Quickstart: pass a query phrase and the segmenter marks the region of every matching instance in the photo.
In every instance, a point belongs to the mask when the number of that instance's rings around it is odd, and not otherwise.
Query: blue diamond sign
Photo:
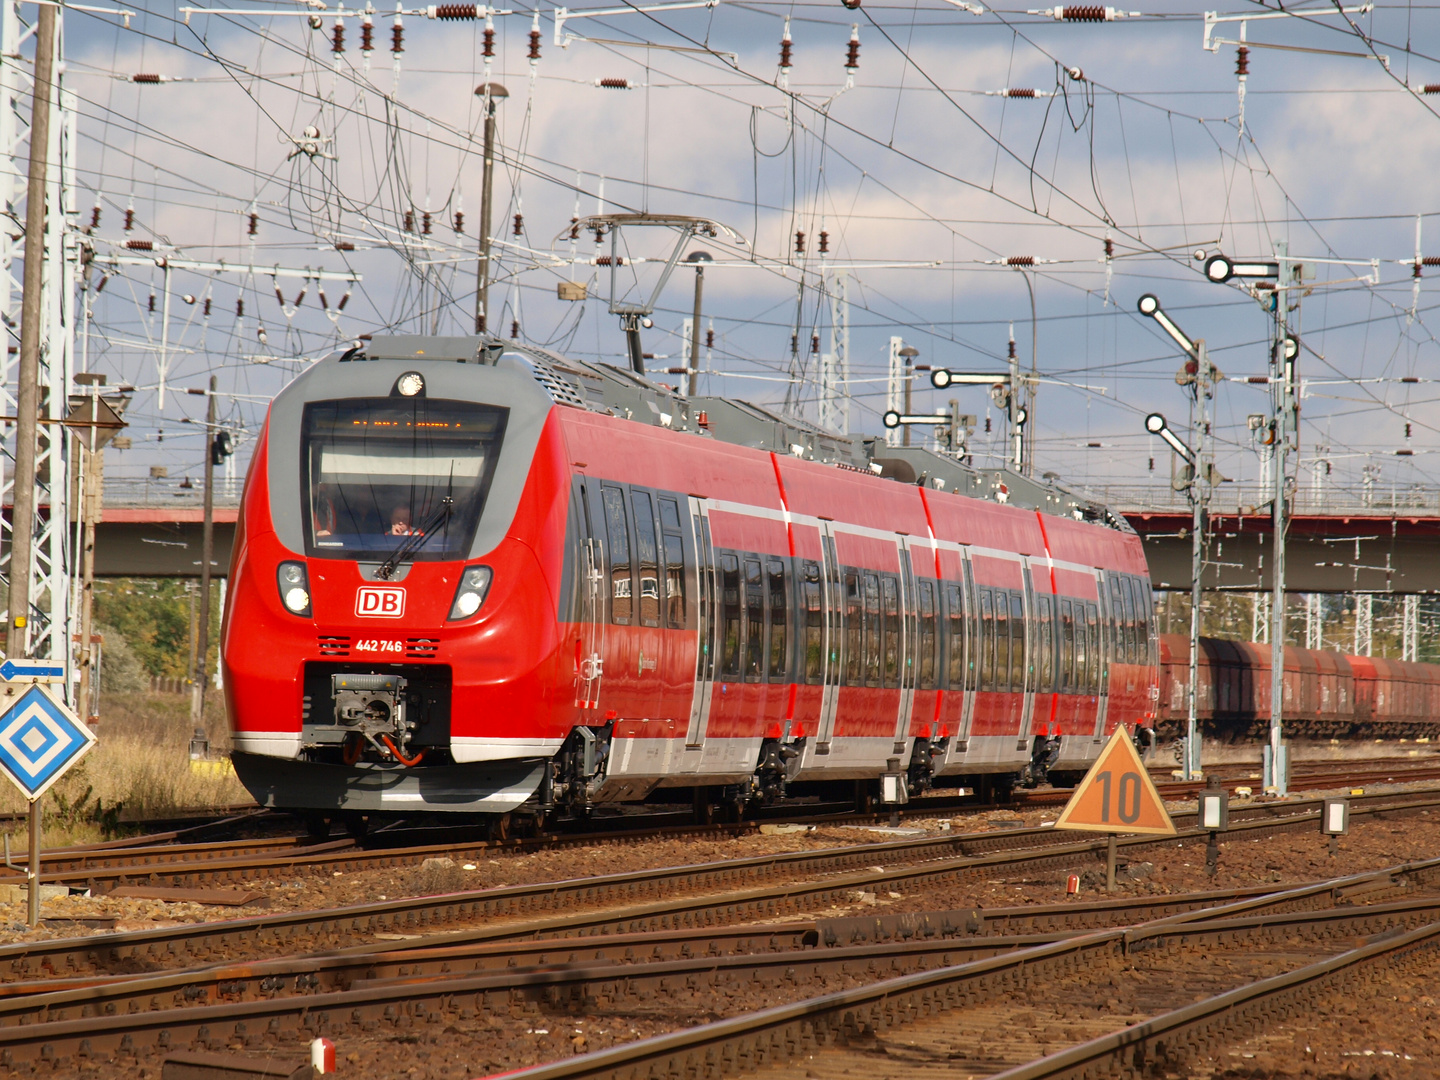
[[[96,735],[42,685],[31,685],[0,716],[0,768],[31,802],[36,800],[96,743]],[[0,708],[13,699],[0,697]]]

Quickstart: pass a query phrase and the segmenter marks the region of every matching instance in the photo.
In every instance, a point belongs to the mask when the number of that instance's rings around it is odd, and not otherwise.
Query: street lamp
[[[714,262],[713,257],[706,251],[697,249],[688,254],[684,261],[695,267],[695,285],[690,347],[690,358],[688,378],[688,396],[694,397],[698,391],[698,358],[699,350],[704,269],[705,265]]]

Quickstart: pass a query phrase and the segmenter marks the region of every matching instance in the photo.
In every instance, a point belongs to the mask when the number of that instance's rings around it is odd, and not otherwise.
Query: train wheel
[[[874,813],[877,800],[877,794],[875,786],[872,782],[865,780],[856,780],[855,785],[855,804],[857,813],[864,814]]]
[[[708,787],[698,786],[694,789],[694,820],[696,824],[708,826],[714,824],[716,819],[716,808],[712,800],[712,793]]]
[[[491,840],[500,841],[508,840],[512,832],[512,818],[510,814],[506,813],[492,820],[489,824],[489,836]]]
[[[306,834],[311,839],[317,841],[326,841],[331,835],[331,819],[324,814],[316,813],[308,813],[303,816],[303,822]]]

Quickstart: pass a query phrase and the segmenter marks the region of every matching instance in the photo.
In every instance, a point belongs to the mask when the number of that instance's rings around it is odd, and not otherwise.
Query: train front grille
[[[329,635],[321,635],[316,638],[320,656],[328,657],[339,657],[350,656],[350,636]]]
[[[439,639],[433,638],[416,638],[406,638],[406,657],[414,659],[425,659],[437,657],[439,650]]]

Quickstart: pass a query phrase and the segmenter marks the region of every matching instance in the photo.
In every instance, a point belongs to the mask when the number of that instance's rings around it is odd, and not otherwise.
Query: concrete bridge
[[[1440,593],[1440,494],[1424,500],[1435,504],[1398,507],[1353,506],[1314,508],[1300,505],[1288,531],[1287,588],[1295,592]],[[200,573],[202,510],[197,499],[176,499],[171,505],[148,500],[146,505],[107,505],[97,530],[96,565],[100,576],[189,577]],[[1241,592],[1267,591],[1271,586],[1273,542],[1270,517],[1239,507],[1210,515],[1210,547],[1203,582],[1205,588]],[[1191,513],[1180,507],[1128,507],[1117,504],[1144,541],[1155,589],[1190,589]],[[215,573],[227,573],[238,511],[238,500],[232,496],[215,506]]]

